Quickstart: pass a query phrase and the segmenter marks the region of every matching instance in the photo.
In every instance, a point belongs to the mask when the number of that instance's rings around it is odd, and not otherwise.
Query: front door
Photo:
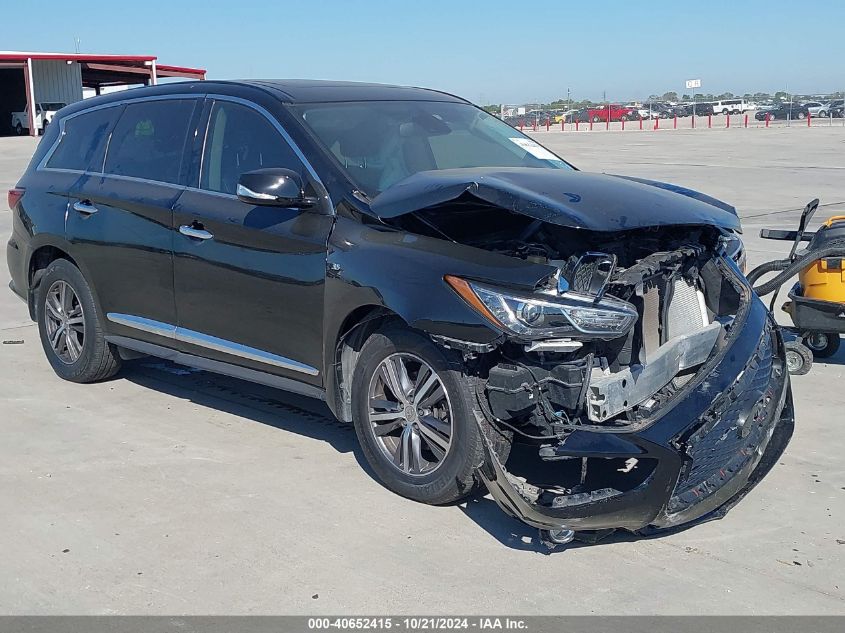
[[[308,178],[303,165],[280,132],[278,123],[261,111],[234,101],[216,100],[211,105],[202,155],[199,188],[185,190],[174,208],[174,270],[178,339],[185,352],[318,385],[322,384],[322,322],[327,240],[333,217],[309,211],[272,207],[257,207],[242,202],[235,196],[239,174],[267,167],[286,167]]]

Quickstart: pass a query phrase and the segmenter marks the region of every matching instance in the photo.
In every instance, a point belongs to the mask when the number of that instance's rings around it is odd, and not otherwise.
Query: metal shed
[[[102,55],[8,51],[0,51],[0,135],[11,132],[11,113],[19,111],[36,112],[35,103],[50,102],[70,104],[83,98],[83,88],[93,88],[98,95],[103,87],[130,85],[154,85],[162,78],[205,79],[206,71],[202,69],[158,64],[156,56],[142,55]],[[30,124],[29,135],[36,136],[40,131]]]

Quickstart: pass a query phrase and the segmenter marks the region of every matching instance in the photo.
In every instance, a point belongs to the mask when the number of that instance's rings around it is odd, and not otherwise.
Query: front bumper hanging
[[[637,431],[600,434],[586,430],[571,433],[559,453],[571,457],[630,457],[656,459],[656,467],[641,484],[625,492],[609,489],[558,497],[539,494],[543,491],[509,474],[497,457],[488,438],[485,445],[487,459],[479,472],[493,499],[508,514],[541,531],[626,529],[636,531],[674,528],[684,524],[718,518],[759,481],[787,445],[795,422],[788,374],[784,366],[783,340],[764,305],[754,298],[741,332],[721,354],[721,360],[707,376],[698,377],[654,423]],[[483,435],[485,426],[481,412],[476,417]]]

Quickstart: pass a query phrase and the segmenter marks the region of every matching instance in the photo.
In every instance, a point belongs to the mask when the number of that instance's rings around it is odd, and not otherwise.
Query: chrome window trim
[[[106,315],[108,320],[114,323],[181,342],[194,345],[281,368],[306,374],[312,376],[317,376],[320,372],[315,368],[304,363],[238,343],[181,327],[134,315],[110,312]]]
[[[151,101],[191,99],[227,101],[245,106],[261,114],[278,132],[304,166],[312,178],[318,183],[325,193],[329,210],[334,214],[334,205],[325,185],[315,169],[299,146],[276,118],[264,107],[244,98],[216,93],[174,93],[176,94],[155,95],[123,99],[87,108],[61,118],[59,122],[60,131],[56,140],[37,166],[35,170],[48,171],[59,171],[59,168],[51,168],[46,166],[65,134],[65,122],[79,116],[103,109]],[[140,182],[165,184],[199,192],[223,195],[237,200],[237,196],[191,186],[177,185],[170,183],[129,176],[119,176],[106,173],[104,168],[112,136],[110,132],[104,153],[102,166],[99,172],[93,172],[89,170],[73,170],[73,173],[98,175],[111,177],[130,178]],[[200,169],[197,175],[197,186],[201,183],[203,163],[211,117],[206,120],[200,159]]]
[[[213,93],[208,93],[205,98],[217,101],[228,101],[245,106],[254,110],[266,118],[271,124],[280,134],[308,171],[311,177],[318,182],[325,188],[324,184],[313,167],[300,148],[281,124],[271,113],[262,106],[246,99],[238,97]],[[210,126],[210,122],[211,116],[206,124],[206,133]],[[203,156],[205,152],[205,140],[203,146]],[[200,173],[200,183],[202,174]]]
[[[153,180],[141,177],[122,175],[99,172],[84,172],[91,176],[105,178],[145,183],[176,189],[183,190],[186,188],[184,185],[157,180]]]
[[[202,99],[206,97],[205,93],[198,94],[196,93],[191,94],[177,93],[178,94],[154,95],[143,97],[127,98],[103,104],[92,106],[62,117],[59,121],[60,129],[59,134],[53,144],[37,166],[35,170],[55,170],[58,168],[50,168],[46,166],[62,139],[65,133],[65,122],[79,116],[107,108],[123,106],[132,103],[138,103],[152,101],[168,100],[191,99]],[[88,170],[80,170],[79,173],[104,173],[102,172],[88,172]],[[104,162],[106,154],[104,152]]]
[[[192,186],[188,186],[184,188],[191,192],[204,194],[226,199],[233,200],[239,200],[236,195],[204,189],[197,187]]]

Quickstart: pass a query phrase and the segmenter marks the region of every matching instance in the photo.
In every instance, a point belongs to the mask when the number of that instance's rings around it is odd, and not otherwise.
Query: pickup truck
[[[52,120],[58,110],[63,108],[68,104],[56,102],[40,102],[36,104],[36,113],[35,120],[37,129],[42,132]],[[22,135],[24,131],[29,129],[29,114],[28,108],[23,111],[12,113],[11,126],[17,135]]]

